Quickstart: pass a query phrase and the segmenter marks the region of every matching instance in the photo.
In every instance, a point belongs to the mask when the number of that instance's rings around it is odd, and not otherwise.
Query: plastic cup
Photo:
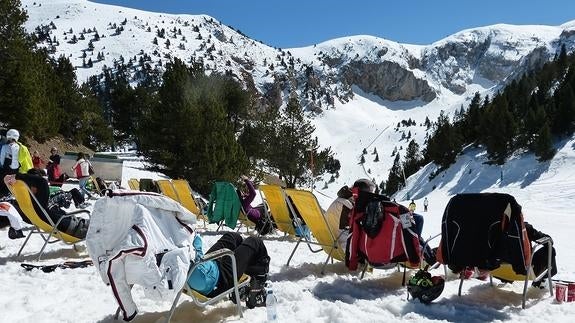
[[[569,283],[567,293],[567,302],[571,302],[575,301],[575,283]]]
[[[556,300],[558,303],[562,303],[566,300],[566,296],[568,289],[568,285],[560,283],[557,283],[555,286],[555,296]]]

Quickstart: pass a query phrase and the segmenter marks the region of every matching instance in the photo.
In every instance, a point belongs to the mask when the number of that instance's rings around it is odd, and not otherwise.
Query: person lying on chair
[[[38,169],[32,169],[26,174],[5,175],[4,182],[9,186],[14,184],[16,180],[21,180],[26,183],[38,201],[40,205],[48,214],[53,222],[56,223],[66,212],[57,205],[52,205],[50,208],[49,195],[49,186],[47,180],[37,173]],[[89,220],[74,216],[70,216],[61,221],[58,227],[59,230],[72,236],[82,239],[86,237],[89,224]],[[41,209],[34,202],[34,207],[38,215],[44,222],[49,223]],[[25,222],[30,223],[30,220],[26,218],[23,212],[20,209],[19,212]]]
[[[235,232],[226,232],[206,253],[210,253],[221,249],[226,248],[234,252],[236,263],[237,276],[240,277],[245,273],[251,276],[249,291],[242,290],[240,298],[246,300],[246,304],[249,309],[258,306],[265,306],[265,284],[268,275],[270,258],[268,255],[267,250],[261,238],[251,236],[245,239],[239,234]],[[200,264],[190,276],[187,282],[188,286],[198,292],[208,297],[214,297],[228,290],[234,286],[233,277],[232,260],[228,257],[223,257]],[[199,235],[196,235],[193,242],[193,246],[195,251],[195,257],[194,262],[200,261],[204,255],[202,240]]]
[[[548,251],[548,247],[546,243],[540,249],[536,250],[532,257],[532,262],[533,270],[536,277],[543,272],[547,267]],[[532,242],[545,237],[551,237],[547,234],[542,232],[535,229],[532,225],[527,222],[524,222],[528,237],[531,242]],[[556,256],[556,252],[553,246],[553,240],[551,239],[552,252],[551,267],[551,277],[557,273]],[[545,279],[541,279],[540,281],[532,283],[534,287],[540,287],[541,283],[545,281]],[[547,274],[543,277],[546,278]]]
[[[548,247],[545,243],[541,248],[537,249],[535,253],[532,256],[532,266],[535,277],[539,276],[543,271],[547,269],[547,263]],[[463,278],[468,279],[474,276],[478,279],[485,280],[489,277],[490,271],[486,269],[466,267],[461,274]],[[528,238],[531,243],[541,238],[550,237],[549,235],[535,229],[532,225],[525,221],[524,223]],[[551,277],[557,273],[556,259],[555,261],[556,253],[555,248],[552,247],[551,272]],[[545,279],[542,279],[533,283],[533,287],[541,287]],[[553,245],[553,241],[551,238],[551,245]],[[546,274],[543,278],[547,278]]]

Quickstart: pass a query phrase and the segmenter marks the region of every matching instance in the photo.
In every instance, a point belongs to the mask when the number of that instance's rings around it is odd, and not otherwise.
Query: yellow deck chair
[[[255,223],[248,219],[247,215],[245,211],[242,207],[238,216],[239,227],[235,231],[239,232],[243,225],[246,229],[246,233],[250,233],[250,229],[255,230]]]
[[[197,215],[198,219],[204,219],[204,225],[207,218],[203,213],[203,210],[199,207],[194,197],[190,186],[188,180],[183,179],[172,180],[172,184],[180,203],[186,208],[193,213]]]
[[[180,202],[178,195],[173,185],[172,184],[171,180],[167,179],[168,180],[157,180],[156,183],[158,186],[160,190],[161,194],[170,198],[178,202]]]
[[[290,215],[290,211],[287,205],[283,191],[282,187],[275,185],[260,185],[259,187],[260,193],[263,193],[262,200],[266,202],[276,225],[279,230],[287,234],[291,235],[295,235],[295,231]]]
[[[70,212],[61,217],[58,222],[54,223],[45,209],[41,206],[36,198],[30,190],[27,184],[21,180],[17,180],[13,185],[9,185],[9,189],[15,197],[21,210],[35,227],[33,229],[28,235],[22,245],[18,253],[19,257],[32,234],[38,234],[43,238],[44,243],[40,251],[39,251],[37,260],[39,261],[43,254],[44,250],[48,243],[54,243],[60,241],[66,244],[73,245],[84,240],[60,231],[57,229],[57,225],[65,218],[81,213],[87,213],[89,216],[89,211],[84,209]],[[33,205],[37,205],[49,223],[43,221],[41,217],[37,213]]]
[[[288,206],[296,208],[317,241],[315,244],[321,246],[324,251],[328,254],[327,258],[321,271],[323,275],[325,267],[331,258],[343,261],[345,258],[345,250],[340,249],[337,242],[339,231],[337,228],[330,228],[324,213],[320,206],[318,201],[314,194],[310,191],[294,189],[286,189],[285,192],[290,199],[288,202]],[[292,252],[292,257],[295,252],[300,242],[306,239],[304,234],[299,240]],[[337,236],[332,233],[337,231]],[[313,242],[307,241],[308,244]]]
[[[139,183],[138,179],[134,178],[132,178],[128,180],[128,184],[131,190],[134,190],[138,191],[140,190]]]
[[[170,322],[174,313],[180,297],[182,294],[186,294],[192,298],[194,303],[198,306],[203,307],[210,305],[228,297],[229,294],[233,292],[235,295],[237,311],[241,319],[243,317],[241,304],[240,300],[239,289],[249,284],[250,282],[250,276],[243,274],[241,278],[238,280],[236,268],[236,262],[234,254],[230,249],[221,249],[205,255],[203,259],[192,266],[188,273],[188,276],[180,294],[178,293],[172,304],[169,314],[168,322]],[[230,257],[232,264],[233,278],[235,283],[233,287],[219,294],[218,296],[210,298],[191,289],[188,287],[187,283],[192,273],[199,264],[223,257]]]
[[[542,282],[546,273],[551,272],[552,264],[552,242],[550,237],[545,237],[535,241],[536,244],[534,248],[532,247],[530,259],[529,263],[532,263],[533,256],[536,250],[543,247],[546,243],[548,247],[548,261],[546,269],[536,277],[533,270],[533,268],[530,264],[527,270],[527,275],[517,274],[513,269],[511,264],[503,263],[497,268],[490,271],[490,283],[493,287],[493,278],[499,279],[507,283],[511,283],[515,281],[524,281],[524,286],[522,294],[522,308],[525,309],[527,291],[530,280],[534,282]],[[552,280],[549,274],[547,278],[550,295],[553,296]],[[465,278],[461,277],[458,292],[458,296],[461,296],[463,282]],[[446,266],[444,264],[445,273],[447,274]]]
[[[541,282],[546,274],[551,272],[552,264],[552,242],[550,237],[545,237],[535,241],[536,245],[532,250],[530,263],[532,263],[533,256],[536,250],[543,247],[547,243],[548,251],[547,260],[548,258],[547,268],[540,274],[536,278],[532,266],[529,267],[526,275],[517,274],[513,269],[511,265],[507,263],[503,263],[497,268],[490,272],[490,283],[493,287],[493,278],[496,278],[506,282],[523,281],[524,285],[522,296],[522,308],[525,308],[527,290],[529,281],[537,282]],[[550,295],[553,296],[553,292],[551,274],[547,278]]]

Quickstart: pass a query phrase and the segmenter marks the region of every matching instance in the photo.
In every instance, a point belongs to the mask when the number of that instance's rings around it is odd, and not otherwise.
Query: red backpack
[[[348,247],[348,254],[346,258],[346,265],[351,270],[356,270],[359,262],[366,261],[376,267],[388,264],[408,261],[411,266],[416,266],[420,263],[421,255],[421,249],[418,235],[409,228],[403,228],[399,215],[408,211],[405,207],[390,201],[384,196],[366,192],[354,192],[355,205],[350,220],[351,237]]]

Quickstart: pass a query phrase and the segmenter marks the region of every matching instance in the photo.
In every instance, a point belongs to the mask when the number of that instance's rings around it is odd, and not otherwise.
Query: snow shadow
[[[391,101],[383,99],[377,95],[363,91],[362,89],[355,85],[353,85],[352,90],[355,95],[362,97],[379,105],[393,111],[403,110],[404,111],[409,110],[429,104],[421,100],[401,101]]]
[[[230,302],[224,302],[228,306],[222,307],[219,306],[199,307],[192,302],[190,297],[183,295],[178,306],[176,308],[171,322],[220,322],[229,321],[230,318],[237,317],[237,309],[235,305]],[[169,315],[169,307],[166,306],[166,311],[160,312],[139,313],[131,322],[138,323],[145,323],[166,322],[167,318]],[[119,320],[114,320],[114,315],[110,315],[105,318],[96,322],[100,323],[123,322],[121,314]],[[247,308],[244,307],[244,313]]]
[[[44,251],[41,260],[43,261],[47,260],[66,259],[80,259],[89,258],[86,252],[76,252],[70,244],[68,248],[49,251]],[[37,262],[38,254],[41,247],[36,247],[27,245],[20,256],[15,253],[5,257],[0,257],[0,265],[4,265],[8,262]]]
[[[464,316],[466,323],[479,323],[509,320],[511,316],[497,308],[493,308],[472,302],[462,302],[461,298],[456,295],[448,299],[444,299],[438,302],[434,302],[428,305],[421,303],[417,300],[411,300],[402,308],[402,315],[406,315],[411,313],[415,313],[428,319],[451,322],[460,322]]]
[[[481,284],[465,289],[465,282],[461,297],[456,294],[447,296],[448,291],[443,292],[444,297],[428,305],[412,300],[403,308],[403,314],[416,313],[429,319],[434,320],[445,320],[451,322],[459,322],[463,316],[466,322],[478,323],[483,322],[506,321],[511,319],[512,314],[517,314],[521,312],[522,294],[516,291],[508,289],[511,287],[501,283],[496,283],[493,287],[487,283]],[[529,288],[527,295],[527,308],[531,304],[538,302],[543,298],[548,291],[533,288]],[[521,286],[521,281],[517,283]]]
[[[357,278],[347,279],[344,277],[338,278],[330,282],[320,282],[313,288],[312,292],[315,297],[321,300],[326,300],[331,302],[336,301],[340,301],[349,304],[355,303],[358,299],[369,300],[377,299],[391,294],[396,295],[404,293],[405,287],[401,285],[402,277],[402,273],[395,272],[383,277],[379,277],[371,279],[365,278],[361,280]]]
[[[290,267],[282,266],[279,272],[276,273],[270,272],[269,278],[272,282],[277,281],[297,281],[309,276],[313,276],[320,277],[332,275],[355,275],[355,272],[350,272],[345,266],[343,262],[338,262],[333,264],[328,264],[325,268],[325,275],[320,274],[324,263],[305,263]]]

